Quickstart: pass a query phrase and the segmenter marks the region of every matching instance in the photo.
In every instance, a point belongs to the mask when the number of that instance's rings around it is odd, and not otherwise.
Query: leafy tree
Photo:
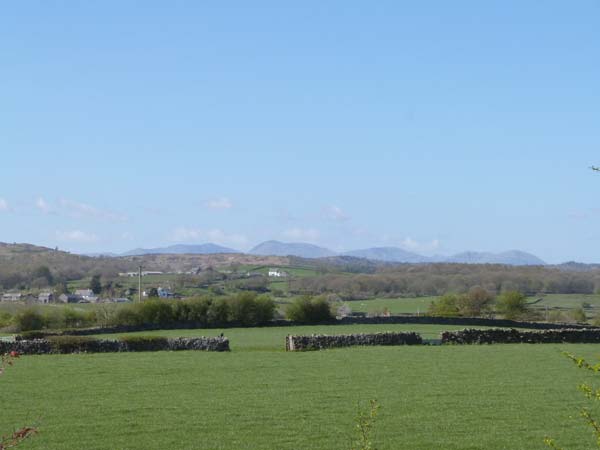
[[[429,309],[429,314],[433,316],[442,317],[456,317],[460,316],[460,312],[458,304],[459,302],[459,296],[456,294],[446,294],[441,297],[436,301],[431,302]]]
[[[101,275],[97,274],[93,275],[91,279],[89,288],[93,291],[94,294],[100,294],[102,291]]]
[[[458,300],[458,307],[461,316],[468,317],[479,317],[490,311],[494,296],[488,291],[480,286],[474,286],[469,289],[468,293],[460,296]]]
[[[325,298],[321,296],[317,297],[303,296],[293,301],[286,309],[286,316],[289,320],[307,323],[314,323],[325,322],[333,320],[334,318],[329,304]]]
[[[527,313],[528,309],[525,296],[521,293],[517,291],[508,291],[503,293],[498,297],[496,307],[497,311],[507,319],[518,319]]]

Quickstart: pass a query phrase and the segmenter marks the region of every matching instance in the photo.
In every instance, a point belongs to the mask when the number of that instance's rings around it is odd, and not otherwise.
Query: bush
[[[228,302],[224,299],[218,299],[210,303],[207,313],[207,320],[208,324],[213,325],[222,325],[228,322],[230,308]]]
[[[12,322],[13,316],[9,313],[5,311],[0,311],[0,328],[3,328],[9,326]]]
[[[428,312],[431,316],[438,317],[459,317],[460,315],[458,303],[459,301],[459,296],[455,294],[446,294],[439,298],[439,300],[431,302]]]
[[[14,319],[14,320],[19,332],[20,331],[40,330],[44,328],[45,323],[44,318],[40,312],[32,308],[28,308],[17,314]]]
[[[229,306],[229,317],[230,321],[239,323],[246,326],[263,324],[273,319],[275,304],[268,296],[259,296],[253,292],[239,293],[231,299]]]
[[[153,351],[164,350],[168,348],[168,340],[166,337],[154,336],[127,336],[121,338],[121,342],[125,344],[128,351]]]
[[[306,323],[315,323],[331,321],[334,317],[331,311],[328,303],[324,297],[317,297],[303,296],[293,301],[286,309],[286,316],[289,320]]]
[[[508,291],[501,294],[498,298],[496,307],[498,312],[503,315],[507,319],[517,319],[526,315],[528,311],[528,307],[526,303],[526,297],[521,293],[517,291]]]
[[[117,310],[112,319],[114,325],[119,326],[133,326],[142,325],[143,323],[139,314],[134,310],[132,305],[127,305],[117,309]]]
[[[174,322],[174,318],[173,309],[171,305],[173,303],[157,299],[151,299],[141,303],[135,304],[134,307],[138,314],[139,314],[141,323],[148,324],[167,325]]]

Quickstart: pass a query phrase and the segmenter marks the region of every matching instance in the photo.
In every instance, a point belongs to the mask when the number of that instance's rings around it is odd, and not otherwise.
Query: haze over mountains
[[[349,256],[379,261],[397,263],[431,263],[438,262],[480,264],[533,265],[547,265],[544,261],[532,254],[517,250],[512,250],[499,253],[467,251],[450,256],[439,256],[428,257],[396,247],[375,247],[355,250],[339,253],[323,247],[307,243],[287,243],[271,240],[259,244],[246,253],[253,255],[276,256],[296,256],[304,258],[323,258],[335,256]],[[147,249],[138,248],[124,253],[120,256],[156,254],[204,254],[245,253],[234,249],[210,243],[199,245],[188,245],[182,244],[166,247]],[[112,254],[104,256],[117,256]]]

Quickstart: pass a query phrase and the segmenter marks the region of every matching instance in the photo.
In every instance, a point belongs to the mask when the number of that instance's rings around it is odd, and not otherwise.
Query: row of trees
[[[437,264],[430,265],[413,265],[397,266],[380,270],[376,273],[351,275],[329,274],[321,276],[293,279],[290,284],[291,292],[298,294],[320,295],[326,293],[335,293],[346,299],[358,299],[379,296],[438,296],[449,292],[466,293],[472,286],[479,286],[494,294],[511,291],[519,291],[527,294],[546,293],[579,294],[592,294],[600,291],[600,271],[595,270],[578,272],[560,270],[556,268],[538,267],[518,267],[494,265]]]
[[[459,294],[446,294],[430,304],[429,310],[429,314],[433,316],[448,317],[484,317],[491,316],[497,313],[508,319],[517,319],[522,318],[528,314],[528,308],[525,295],[517,291],[508,291],[500,294],[496,299],[494,295],[479,286],[475,286],[465,293]]]

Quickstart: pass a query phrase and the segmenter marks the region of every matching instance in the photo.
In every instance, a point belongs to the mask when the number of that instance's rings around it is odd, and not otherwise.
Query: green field
[[[590,376],[577,368],[559,353],[564,349],[590,358],[599,356],[598,345],[525,345],[378,347],[341,349],[302,353],[283,353],[283,335],[290,333],[376,331],[380,326],[349,326],[240,329],[224,330],[232,340],[231,353],[175,352],[45,356],[25,356],[0,379],[0,423],[5,431],[38,420],[41,433],[19,449],[231,449],[307,449],[338,450],[348,449],[357,402],[377,398],[382,407],[377,427],[378,449],[543,449],[543,436],[554,435],[566,449],[587,449],[593,446],[590,432],[577,417],[577,410],[585,403],[576,386]],[[217,334],[220,330],[202,334],[197,330],[179,330],[154,333],[165,335]],[[439,326],[412,327],[430,336],[438,334]],[[387,329],[402,330],[408,326],[383,326]]]
[[[425,315],[431,302],[439,297],[416,297],[414,298],[378,298],[363,300],[350,301],[346,302],[353,312],[382,313],[386,308],[392,314],[415,314],[419,313]]]

